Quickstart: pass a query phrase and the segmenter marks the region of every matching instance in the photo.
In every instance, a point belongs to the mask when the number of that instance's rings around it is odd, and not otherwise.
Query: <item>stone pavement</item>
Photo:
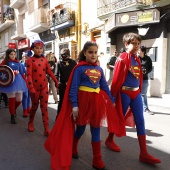
[[[148,98],[150,110],[154,111],[155,115],[145,115],[145,120],[147,139],[147,143],[148,151],[156,157],[160,158],[162,161],[162,163],[157,165],[149,165],[138,161],[139,152],[139,148],[138,143],[136,136],[136,130],[133,128],[127,128],[127,136],[120,138],[115,138],[116,143],[120,146],[122,152],[116,153],[111,151],[107,149],[104,143],[108,133],[105,127],[101,128],[101,144],[103,159],[108,169],[109,170],[168,170],[170,166],[170,146],[169,142],[170,136],[169,130],[170,124],[170,105],[169,103],[170,95],[163,95],[163,98]],[[35,119],[35,132],[28,132],[27,129],[28,118],[22,118],[22,107],[20,106],[17,110],[17,120],[18,124],[14,125],[10,124],[10,116],[7,108],[0,109],[0,145],[1,143],[0,152],[0,170],[50,170],[50,158],[49,154],[45,151],[43,145],[46,138],[43,135],[43,130],[42,119],[40,109],[38,109]],[[89,127],[88,125],[84,134],[80,140],[78,148],[80,157],[78,160],[73,160],[71,170],[94,170],[91,166],[92,158],[91,143],[90,145],[91,137]],[[53,100],[52,95],[50,95],[49,102],[49,115],[50,127],[52,128],[55,122],[56,110],[57,106]]]

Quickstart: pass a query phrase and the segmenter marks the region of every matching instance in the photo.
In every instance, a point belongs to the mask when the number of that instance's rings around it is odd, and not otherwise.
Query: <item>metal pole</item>
[[[81,14],[81,0],[78,0],[78,30],[77,28],[78,32],[77,36],[78,34],[78,54],[81,50],[81,29],[82,25]]]

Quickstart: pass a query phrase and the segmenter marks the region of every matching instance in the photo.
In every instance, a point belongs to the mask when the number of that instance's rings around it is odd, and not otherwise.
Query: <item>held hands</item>
[[[31,97],[35,97],[35,89],[33,88],[32,87],[29,91]]]
[[[14,74],[15,75],[19,74],[19,71],[17,70],[13,70]]]
[[[76,121],[78,117],[78,109],[79,111],[78,107],[73,107],[72,110],[72,114],[70,115],[73,115],[73,120]]]
[[[54,66],[51,66],[50,69],[53,70],[54,68]]]

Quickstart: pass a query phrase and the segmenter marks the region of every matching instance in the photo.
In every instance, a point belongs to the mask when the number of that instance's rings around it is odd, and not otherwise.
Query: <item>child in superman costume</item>
[[[31,107],[29,114],[28,130],[29,132],[33,132],[34,130],[34,118],[40,101],[40,106],[42,114],[43,123],[44,127],[44,136],[48,136],[50,132],[49,126],[48,113],[47,107],[48,103],[48,98],[49,94],[48,87],[48,82],[46,78],[46,73],[47,75],[48,73],[55,83],[56,87],[58,87],[58,81],[55,77],[53,72],[51,70],[47,60],[43,55],[42,52],[43,54],[44,43],[40,40],[36,40],[32,43],[31,48],[31,49],[34,53],[34,55],[27,60],[27,75],[28,87],[30,94],[32,104]],[[27,55],[31,56],[29,53]]]
[[[51,170],[69,170],[71,165],[72,157],[78,160],[78,153],[77,146],[79,141],[85,130],[87,124],[89,123],[92,137],[91,143],[93,152],[93,160],[92,165],[95,169],[102,170],[106,169],[101,157],[100,127],[104,119],[106,118],[108,125],[108,131],[113,133],[120,137],[125,135],[125,127],[121,124],[123,121],[123,117],[119,116],[116,111],[114,105],[115,98],[112,97],[110,92],[101,67],[97,65],[97,53],[98,47],[96,43],[90,41],[85,43],[83,50],[79,53],[79,63],[76,65],[71,73],[66,89],[64,98],[62,108],[54,126],[50,134],[45,142],[45,149],[50,153],[51,157]],[[76,130],[74,130],[75,124],[76,126]]]
[[[123,40],[124,43],[126,48],[127,48],[127,52],[122,53],[118,58],[116,63],[115,66],[114,73],[114,77],[112,81],[111,90],[112,95],[117,97],[116,98],[116,106],[118,113],[125,116],[126,117],[132,118],[132,114],[133,112],[134,119],[136,126],[140,150],[139,160],[146,163],[153,164],[160,163],[161,161],[159,159],[155,158],[148,153],[146,147],[146,135],[144,122],[143,111],[143,107],[141,95],[142,77],[142,72],[140,60],[138,59],[136,55],[140,47],[141,39],[141,38],[138,34],[132,33],[128,33],[124,35]],[[118,152],[120,152],[120,148],[115,144],[113,139],[114,133],[109,133],[109,135],[105,142],[106,146],[111,150]],[[129,112],[129,106],[131,110]]]

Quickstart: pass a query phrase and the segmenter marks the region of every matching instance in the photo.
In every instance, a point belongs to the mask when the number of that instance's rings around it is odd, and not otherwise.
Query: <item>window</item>
[[[146,54],[151,58],[152,62],[156,62],[157,58],[157,47],[148,47],[146,50]]]

